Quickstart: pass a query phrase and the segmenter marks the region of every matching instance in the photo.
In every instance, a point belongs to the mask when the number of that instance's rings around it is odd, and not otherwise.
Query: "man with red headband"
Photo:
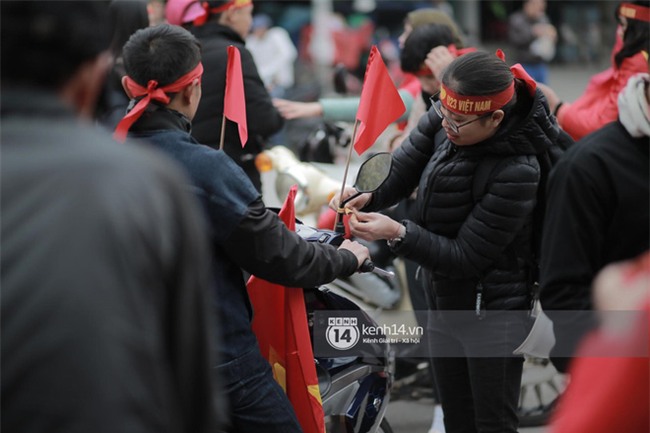
[[[260,352],[251,324],[252,313],[242,270],[271,282],[291,287],[319,286],[336,278],[353,274],[368,256],[368,249],[357,242],[345,241],[337,250],[334,246],[307,242],[286,227],[277,214],[267,209],[260,195],[243,171],[224,152],[199,144],[190,134],[194,117],[201,98],[201,81],[205,79],[199,42],[190,32],[178,26],[165,24],[137,31],[124,46],[123,55],[127,75],[123,80],[125,89],[135,104],[117,131],[129,130],[129,136],[147,141],[180,163],[190,175],[191,187],[203,204],[204,213],[210,224],[209,238],[213,253],[213,287],[216,292],[215,312],[221,323],[222,337],[219,347],[220,362],[216,369],[229,396],[232,432],[254,432],[299,433],[300,429],[291,405],[280,385],[274,380],[270,365]]]
[[[259,74],[251,53],[246,49],[245,40],[251,28],[253,5],[252,0],[211,0],[203,2],[188,0],[168,0],[166,8],[168,23],[178,25],[184,25],[201,41],[203,62],[205,73],[203,79],[203,95],[193,122],[193,135],[200,143],[219,149],[222,124],[228,46],[234,45],[240,52],[243,77],[248,131],[248,140],[243,147],[238,132],[237,124],[227,119],[225,126],[225,135],[224,150],[238,165],[242,167],[257,189],[261,193],[261,176],[255,165],[255,158],[264,148],[268,137],[280,131],[284,124],[284,120],[273,105],[271,98]]]
[[[429,341],[435,376],[442,404],[446,431],[516,433],[518,425],[517,409],[524,358],[512,354],[526,336],[525,317],[530,306],[534,276],[534,223],[539,211],[537,207],[538,190],[542,189],[552,162],[572,140],[561,132],[550,113],[543,95],[519,64],[510,69],[501,57],[478,51],[459,56],[448,65],[442,77],[439,97],[401,146],[393,152],[393,163],[390,175],[377,191],[359,196],[349,202],[352,212],[350,228],[353,235],[366,240],[386,239],[393,253],[418,262],[429,300]],[[417,189],[418,212],[413,218],[397,221],[375,211],[388,208]],[[344,198],[357,192],[351,187],[344,191]],[[335,196],[329,207],[337,207],[340,199]]]

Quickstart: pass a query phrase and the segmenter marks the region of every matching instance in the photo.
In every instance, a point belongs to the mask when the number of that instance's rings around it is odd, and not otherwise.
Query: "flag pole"
[[[345,167],[339,198],[339,205],[335,218],[335,222],[333,230],[339,233],[345,233],[345,227],[343,221],[343,217],[345,212],[343,207],[341,207],[341,202],[345,187],[353,150],[356,137],[357,129],[359,123],[359,119],[355,119],[353,130]]]
[[[222,120],[220,136],[220,142],[219,149],[222,150],[223,150],[225,138],[225,133],[226,119],[225,112],[222,116]]]

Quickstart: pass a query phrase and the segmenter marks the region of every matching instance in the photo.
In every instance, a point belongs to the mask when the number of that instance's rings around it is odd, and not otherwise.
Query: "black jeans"
[[[517,321],[491,320],[489,316],[482,320],[472,319],[470,314],[458,318],[453,314],[452,320],[430,318],[429,328],[430,336],[429,341],[433,358],[434,371],[444,415],[444,422],[447,433],[516,433],[518,426],[517,410],[523,365],[523,357],[511,355],[512,351],[525,337],[527,329],[524,323]],[[463,325],[455,323],[455,319],[465,321]],[[499,354],[494,356],[485,356],[490,353]]]
[[[230,412],[232,425],[225,429],[230,433],[303,433],[292,406],[282,388],[274,379],[270,365],[263,357],[257,348],[254,349],[237,359],[221,365],[217,369],[221,379],[226,382],[228,396],[231,404]]]
[[[468,433],[481,432],[516,433],[518,426],[517,409],[523,363],[523,358],[433,358],[433,364],[444,415],[446,433]]]

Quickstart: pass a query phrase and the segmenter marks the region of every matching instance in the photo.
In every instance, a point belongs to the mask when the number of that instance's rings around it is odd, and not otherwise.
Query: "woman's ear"
[[[495,127],[498,127],[503,120],[505,115],[504,111],[499,109],[493,112],[491,118],[490,118],[493,123]]]

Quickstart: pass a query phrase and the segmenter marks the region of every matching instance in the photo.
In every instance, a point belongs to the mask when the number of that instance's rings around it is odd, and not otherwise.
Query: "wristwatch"
[[[406,234],[406,227],[402,224],[401,224],[397,232],[395,237],[387,240],[387,245],[391,248],[396,248],[403,240]]]

